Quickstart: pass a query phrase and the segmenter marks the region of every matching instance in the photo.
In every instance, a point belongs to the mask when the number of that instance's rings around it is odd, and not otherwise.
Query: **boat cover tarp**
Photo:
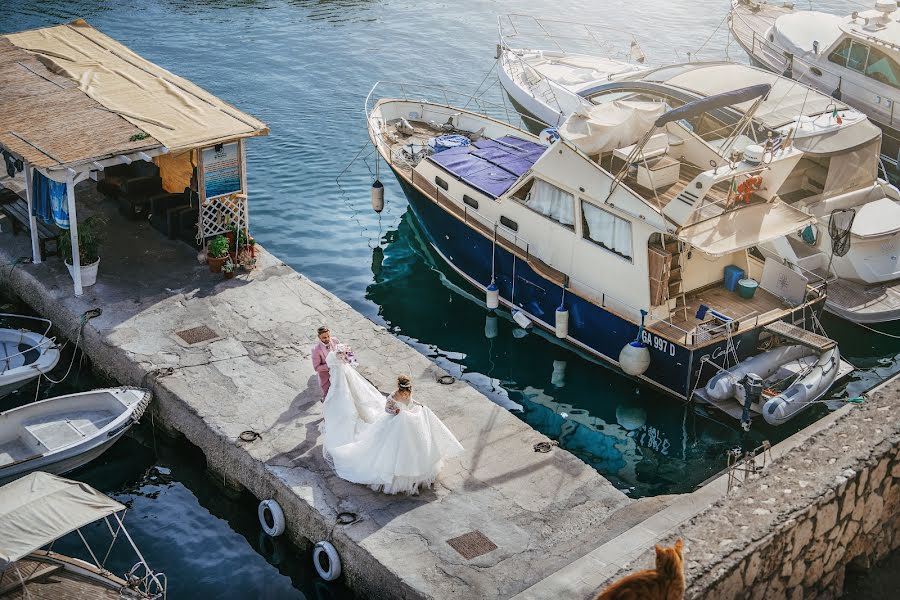
[[[777,200],[773,202],[751,204],[734,209],[717,216],[683,227],[679,233],[679,239],[712,256],[722,256],[791,234],[816,223],[816,218]]]
[[[513,136],[509,135],[500,138],[475,142],[472,146],[452,148],[428,157],[428,159],[449,173],[488,196],[494,198],[501,196],[517,181],[520,176],[529,170],[546,149],[543,145]]]
[[[770,84],[758,84],[725,92],[690,102],[659,117],[656,121],[656,127],[661,127],[668,123],[680,120],[693,118],[717,109],[737,105],[763,97],[772,89]]]
[[[42,472],[34,472],[0,488],[0,569],[59,538],[79,528],[117,512],[125,510],[125,506],[101,493],[85,483],[70,480]]]
[[[666,105],[660,102],[649,102],[618,100],[597,105],[585,110],[574,112],[559,129],[559,135],[573,143],[583,152],[589,155],[598,154],[634,144],[653,127],[654,122],[664,113]]]
[[[35,54],[48,69],[75,82],[81,91],[110,111],[118,114],[159,141],[171,150],[190,148],[243,137],[267,134],[268,130],[264,123],[238,110],[194,84],[148,61],[123,45],[79,19],[67,24],[5,35],[13,45]]]

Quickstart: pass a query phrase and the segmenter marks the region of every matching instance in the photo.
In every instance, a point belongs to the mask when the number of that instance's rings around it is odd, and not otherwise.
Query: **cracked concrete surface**
[[[122,383],[149,386],[155,393],[153,418],[182,433],[203,451],[211,468],[228,482],[245,487],[259,498],[275,497],[285,510],[289,534],[298,544],[324,539],[329,533],[342,558],[348,584],[364,597],[403,598],[510,598],[609,540],[608,530],[622,531],[646,517],[647,510],[621,510],[630,507],[665,505],[663,500],[642,505],[627,498],[587,465],[558,447],[548,454],[534,453],[533,444],[547,439],[464,383],[441,385],[436,379],[444,373],[429,360],[260,248],[258,269],[229,281],[208,272],[188,245],[170,241],[144,223],[126,222],[92,192],[90,181],[78,187],[79,217],[103,210],[110,218],[98,282],[75,299],[68,274],[58,257],[43,264],[0,268],[2,283],[65,332],[74,332],[82,312],[101,306],[103,315],[87,323],[82,345],[96,366]],[[320,394],[309,358],[316,327],[324,323],[357,351],[362,373],[384,392],[389,392],[398,372],[408,372],[415,381],[417,399],[431,407],[463,443],[466,453],[447,464],[435,489],[413,498],[386,496],[336,478],[323,461],[318,441],[321,418]],[[445,541],[474,529],[485,533],[499,548],[467,561]],[[0,233],[0,261],[6,264],[31,253],[27,236]],[[221,338],[189,347],[173,332],[200,325],[210,326]],[[350,526],[333,526],[337,513],[351,511],[362,518]],[[237,436],[248,428],[262,434],[256,442],[244,443]]]

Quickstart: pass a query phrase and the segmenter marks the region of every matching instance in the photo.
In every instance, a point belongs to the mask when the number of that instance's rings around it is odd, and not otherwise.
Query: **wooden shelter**
[[[72,252],[75,295],[82,295],[74,185],[107,167],[143,160],[165,165],[173,186],[183,182],[183,172],[197,166],[200,203],[199,234],[204,238],[224,231],[229,222],[247,228],[247,201],[244,138],[268,134],[267,125],[227,104],[196,85],[152,63],[79,19],[72,23],[0,36],[0,148],[23,162],[30,219],[34,263],[40,262],[32,189],[32,169],[53,181],[66,184]]]

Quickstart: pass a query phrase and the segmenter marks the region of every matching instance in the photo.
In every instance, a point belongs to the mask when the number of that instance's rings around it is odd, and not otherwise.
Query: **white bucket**
[[[80,267],[81,275],[81,283],[82,287],[89,287],[95,284],[98,272],[99,260],[89,265],[83,265]],[[65,263],[74,283],[75,279],[74,267],[67,262]]]

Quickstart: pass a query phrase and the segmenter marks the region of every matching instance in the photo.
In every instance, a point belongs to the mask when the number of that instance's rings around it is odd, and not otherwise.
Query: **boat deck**
[[[66,569],[60,564],[33,559],[29,557],[16,562],[14,567],[9,567],[0,574],[0,597],[4,600],[108,600],[139,599],[144,597],[131,590],[121,588],[112,583],[106,584],[90,577],[84,576]],[[26,584],[25,588],[21,586],[20,573]]]
[[[711,316],[708,312],[702,320],[695,317],[701,305],[738,321],[740,329],[750,320],[751,324],[771,322],[780,319],[791,311],[791,307],[776,296],[759,287],[752,298],[744,299],[737,294],[726,289],[720,283],[685,294],[685,309],[678,307],[666,322],[660,321],[648,326],[647,329],[670,339],[678,340],[688,345],[705,342],[703,334],[704,323],[709,323]]]
[[[729,19],[732,32],[735,38],[742,47],[756,59],[760,59],[763,52],[767,66],[783,70],[787,66],[783,54],[774,49],[767,41],[765,35],[778,17],[794,11],[781,5],[755,2],[751,0],[740,0],[735,2]]]
[[[877,285],[869,286],[841,279],[828,280],[826,308],[830,311],[847,320],[864,323],[876,323],[894,320],[900,317],[900,280]]]

